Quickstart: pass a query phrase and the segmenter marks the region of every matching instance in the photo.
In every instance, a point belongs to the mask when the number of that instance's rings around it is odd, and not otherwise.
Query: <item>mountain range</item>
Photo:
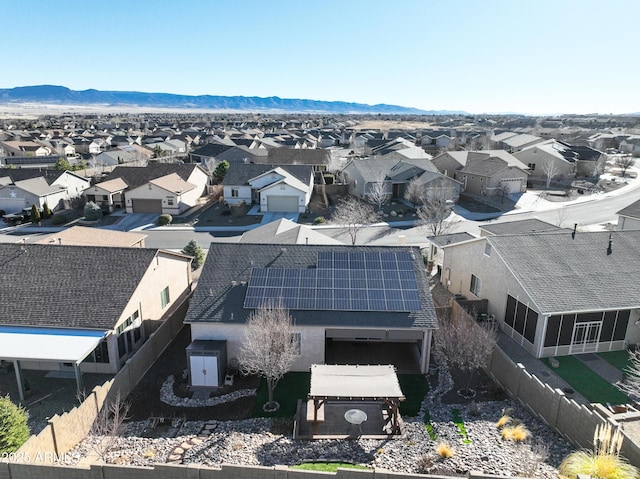
[[[303,99],[288,99],[276,97],[257,97],[205,95],[195,96],[161,93],[152,93],[129,91],[102,91],[93,89],[78,91],[63,86],[39,85],[0,89],[0,104],[18,105],[24,103],[67,105],[96,105],[120,107],[151,107],[158,108],[223,110],[243,112],[271,112],[351,114],[393,114],[416,115],[445,114],[465,114],[459,111],[427,110],[384,104],[370,105],[359,103],[336,101],[323,101]]]

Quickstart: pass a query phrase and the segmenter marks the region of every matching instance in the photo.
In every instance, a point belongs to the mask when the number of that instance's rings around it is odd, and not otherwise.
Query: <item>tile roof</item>
[[[422,307],[420,311],[407,312],[349,311],[295,310],[289,311],[297,325],[337,327],[402,328],[436,328],[436,317],[422,258],[418,248],[400,247],[349,246],[327,245],[289,245],[226,243],[212,243],[204,265],[185,320],[186,323],[245,323],[252,309],[244,309],[244,300],[252,267],[265,268],[316,268],[318,253],[324,251],[410,251],[414,257],[414,266]]]
[[[485,237],[503,260],[542,313],[593,311],[636,308],[640,307],[638,288],[640,281],[640,233],[636,231],[590,232],[578,232],[573,240],[571,231],[562,230],[554,233],[495,236]],[[612,254],[607,254],[610,234],[612,239]]]
[[[147,236],[146,234],[131,232],[127,232],[79,226],[73,226],[52,234],[47,235],[35,242],[37,244],[45,244],[87,246],[129,247],[137,245],[144,240]]]
[[[8,325],[95,329],[105,330],[112,329],[157,253],[156,249],[24,244],[0,244],[0,325]]]

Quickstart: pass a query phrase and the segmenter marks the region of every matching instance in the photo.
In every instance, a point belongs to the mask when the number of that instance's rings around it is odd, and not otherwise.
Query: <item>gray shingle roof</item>
[[[312,167],[307,165],[278,165],[256,164],[248,163],[250,164],[235,164],[231,165],[224,178],[223,185],[246,185],[249,180],[278,167],[283,169],[305,184],[309,184],[312,173]]]
[[[26,244],[0,244],[0,325],[96,329],[105,330],[112,329],[158,251],[153,249]]]
[[[640,281],[640,233],[635,231],[595,232],[578,232],[573,240],[570,231],[563,230],[555,233],[542,233],[530,235],[490,236],[487,239],[543,313],[583,311],[598,311],[608,309],[627,309],[640,307],[640,297],[637,292]],[[612,237],[612,255],[606,255],[610,233]]]
[[[65,172],[60,170],[48,169],[26,168],[0,168],[0,178],[5,177],[9,177],[14,182],[34,178],[43,177],[47,182],[50,185],[59,178]]]
[[[430,242],[439,247],[458,243],[474,239],[477,237],[465,232],[461,232],[459,233],[444,234],[436,236],[430,236],[427,238]]]
[[[268,154],[267,161],[271,163],[280,165],[289,164],[293,165],[297,164],[302,165],[325,165],[329,163],[329,151],[322,149],[303,149],[281,148],[269,149]]]
[[[252,310],[244,308],[244,300],[252,267],[267,268],[314,268],[317,263],[317,253],[323,251],[412,251],[414,256],[414,268],[421,297],[422,310],[411,312],[378,312],[293,310],[289,312],[297,325],[306,325],[340,327],[403,328],[434,328],[436,324],[436,317],[422,258],[418,248],[400,247],[347,246],[327,245],[287,245],[226,243],[212,243],[204,265],[185,320],[186,323],[233,323],[244,324]]]
[[[494,235],[519,234],[537,232],[548,232],[560,230],[561,228],[555,225],[533,218],[535,219],[529,219],[488,224],[480,226],[480,229],[485,231]]]
[[[632,203],[626,207],[616,213],[619,215],[640,219],[640,200],[639,200]]]
[[[183,180],[187,181],[189,177],[195,168],[200,167],[196,164],[155,163],[144,167],[130,167],[118,166],[107,176],[102,181],[106,181],[117,178],[124,180],[130,188],[135,188],[144,184],[151,180],[156,179],[174,173],[178,174]]]

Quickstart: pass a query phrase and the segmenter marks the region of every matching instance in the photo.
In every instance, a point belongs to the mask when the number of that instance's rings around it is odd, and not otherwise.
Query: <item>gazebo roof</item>
[[[311,382],[309,399],[348,399],[371,400],[394,399],[402,401],[405,397],[401,390],[395,370],[394,365],[321,365],[317,364],[311,366]]]

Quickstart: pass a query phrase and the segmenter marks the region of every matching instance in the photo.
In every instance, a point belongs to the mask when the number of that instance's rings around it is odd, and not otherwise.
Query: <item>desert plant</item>
[[[599,424],[594,431],[593,444],[593,451],[577,451],[568,455],[559,466],[559,472],[564,478],[574,479],[580,474],[588,475],[601,479],[640,479],[640,471],[635,467],[627,463],[625,459],[619,456],[620,451],[624,437],[618,428],[614,430],[611,423]]]
[[[171,223],[173,219],[171,215],[169,214],[163,214],[161,215],[160,215],[157,221],[160,226],[163,226]]]
[[[47,219],[51,217],[52,215],[52,213],[49,207],[47,202],[45,202],[43,206],[42,218]]]
[[[8,395],[4,397],[0,397],[0,453],[8,453],[15,452],[29,437],[29,429],[27,425],[27,420],[28,416],[25,409],[14,404]]]
[[[314,223],[319,224],[325,223],[326,221],[326,220],[323,216],[319,216],[314,219]]]
[[[446,443],[444,442],[440,442],[436,447],[436,452],[440,458],[450,458],[454,456],[455,454],[453,448]]]
[[[430,438],[434,441],[437,440],[437,435],[435,429],[431,423],[430,420],[430,415],[429,411],[426,411],[424,415],[424,421],[425,427],[428,433]]]
[[[497,421],[496,426],[497,428],[501,428],[511,423],[512,419],[509,415],[505,414],[501,416],[501,418]]]
[[[504,427],[501,434],[503,439],[507,440],[511,440],[515,442],[523,442],[527,440],[530,436],[530,432],[524,424],[520,423],[515,425],[512,424]]]
[[[472,441],[468,438],[468,434],[462,418],[460,414],[460,410],[456,409],[452,409],[452,415],[453,421],[457,428],[459,433],[463,438],[463,444],[470,444]]]

